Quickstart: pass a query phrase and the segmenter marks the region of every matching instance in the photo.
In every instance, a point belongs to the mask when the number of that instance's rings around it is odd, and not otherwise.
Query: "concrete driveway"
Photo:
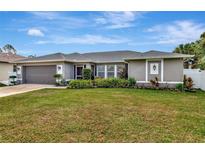
[[[10,86],[4,87],[0,87],[0,97],[10,96],[11,95],[23,93],[31,91],[38,90],[46,88],[51,88],[55,87],[54,85],[50,85],[36,84],[20,84],[22,85]]]

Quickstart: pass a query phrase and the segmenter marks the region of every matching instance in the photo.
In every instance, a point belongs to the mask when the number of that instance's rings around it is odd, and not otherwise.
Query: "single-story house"
[[[15,61],[23,59],[25,59],[25,57],[15,54],[11,53],[6,53],[0,52],[0,82],[6,84],[10,83],[9,82],[9,76],[13,74],[14,71],[15,73],[16,67],[16,66],[14,62]]]
[[[17,74],[19,79],[24,83],[54,84],[55,80],[53,76],[55,74],[61,74],[65,80],[82,79],[82,72],[83,68],[89,68],[92,70],[93,76],[98,77],[107,78],[114,77],[118,77],[122,70],[126,71],[128,77],[131,77],[136,79],[138,83],[148,83],[152,79],[156,77],[159,79],[160,83],[172,84],[181,83],[183,82],[183,58],[193,57],[191,55],[187,55],[175,53],[162,52],[158,51],[139,52],[131,51],[111,51],[109,52],[79,53],[66,54],[60,53],[50,54],[48,55],[21,60],[16,62],[18,65]]]

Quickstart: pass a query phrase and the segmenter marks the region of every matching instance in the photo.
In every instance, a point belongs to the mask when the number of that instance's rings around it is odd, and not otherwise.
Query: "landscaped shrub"
[[[107,79],[97,79],[94,81],[94,85],[97,87],[102,88],[124,88],[129,87],[129,83],[128,80],[116,78],[109,78]]]
[[[5,84],[1,83],[0,82],[0,87],[2,87],[7,86]]]
[[[119,78],[124,79],[128,78],[127,77],[127,75],[126,68],[122,68],[124,69],[120,70],[118,76],[119,74]]]
[[[156,76],[154,80],[150,80],[150,82],[154,88],[158,88],[159,86],[159,81],[157,77]]]
[[[96,87],[102,88],[106,88],[110,87],[110,83],[108,79],[101,78],[103,79],[99,78],[97,79],[95,79],[94,84]]]
[[[16,77],[17,79],[16,75],[13,75],[9,76],[9,77],[11,81],[9,82],[13,85],[17,84],[16,83]]]
[[[135,78],[130,78],[128,79],[129,87],[135,87],[136,83],[136,82]]]
[[[91,69],[85,68],[83,70],[83,79],[86,80],[90,80],[91,78],[92,73]]]
[[[184,80],[183,81],[184,85],[184,89],[187,91],[193,91],[193,84],[194,86],[193,81],[191,77],[186,77],[188,76],[184,75]]]
[[[60,74],[56,74],[53,76],[56,80],[56,85],[60,85],[61,79],[62,79],[62,75]]]
[[[93,84],[91,80],[73,80],[69,82],[69,86],[67,87],[76,89],[87,88],[92,88],[93,86]]]
[[[184,91],[184,85],[180,83],[179,83],[177,84],[176,85],[176,89],[180,91]]]

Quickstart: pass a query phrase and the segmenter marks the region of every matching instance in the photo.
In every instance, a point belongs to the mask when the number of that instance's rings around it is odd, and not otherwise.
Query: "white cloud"
[[[82,18],[78,17],[73,17],[67,13],[61,12],[30,12],[30,14],[32,14],[34,18],[41,19],[43,23],[48,23],[53,26],[55,30],[60,30],[60,31],[69,29],[73,28],[77,28],[81,27],[90,26],[88,23],[87,19]],[[55,28],[58,27],[57,29]]]
[[[54,36],[49,40],[42,40],[35,43],[40,44],[86,44],[90,45],[95,44],[117,44],[129,42],[129,40],[127,39],[122,38],[114,36],[112,37],[106,37],[99,35],[92,35],[88,34],[86,35],[75,37],[60,37]]]
[[[157,44],[178,44],[191,42],[196,40],[199,39],[200,35],[205,31],[205,25],[191,21],[187,20],[184,20],[180,21],[176,21],[172,23],[166,24],[157,25],[147,29],[147,32],[150,32],[156,35],[151,39],[154,39],[155,40]]]
[[[29,12],[32,14],[37,17],[39,17],[43,19],[53,20],[59,17],[60,16],[59,13],[55,12]]]
[[[103,13],[103,16],[101,17],[96,18],[95,20],[96,24],[100,24],[105,25],[105,28],[110,29],[115,29],[126,28],[135,26],[133,22],[138,18],[143,16],[141,15],[145,12],[132,12],[126,11],[128,12],[107,12]]]
[[[34,28],[32,28],[28,30],[27,33],[28,35],[32,36],[43,37],[44,35],[44,34],[40,29]]]

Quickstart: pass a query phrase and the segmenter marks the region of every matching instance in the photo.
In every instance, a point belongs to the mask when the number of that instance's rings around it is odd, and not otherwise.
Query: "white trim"
[[[146,62],[145,73],[145,81],[148,82],[148,60],[146,58]]]
[[[107,65],[105,65],[105,73],[104,76],[106,80],[107,77]]]
[[[1,80],[0,83],[7,85],[9,85],[9,80]]]
[[[138,83],[148,83],[150,82],[142,81],[135,81]]]
[[[169,81],[165,82],[167,81],[161,82],[161,81],[158,83],[162,83],[175,84],[182,83],[183,85],[183,82],[177,81]],[[137,83],[149,83],[151,82],[141,81],[137,81]]]
[[[96,64],[95,68],[96,66],[96,75],[98,78],[98,66]],[[95,75],[95,72],[94,73]]]
[[[64,72],[63,67],[63,65],[61,64],[57,65],[56,66],[56,74],[60,74],[63,75],[63,70]],[[60,68],[60,70],[57,69]]]
[[[172,84],[176,84],[180,83],[183,84],[183,82],[175,81],[164,82],[166,81],[162,82],[158,82],[161,83],[167,83]]]
[[[150,63],[149,66],[150,66],[150,70],[149,74],[154,75],[158,75],[159,73],[159,63]],[[156,70],[153,69],[154,65],[156,68],[155,67]]]
[[[117,65],[115,63],[114,68],[114,77],[117,78]]]
[[[161,82],[164,82],[164,59],[161,59]]]

